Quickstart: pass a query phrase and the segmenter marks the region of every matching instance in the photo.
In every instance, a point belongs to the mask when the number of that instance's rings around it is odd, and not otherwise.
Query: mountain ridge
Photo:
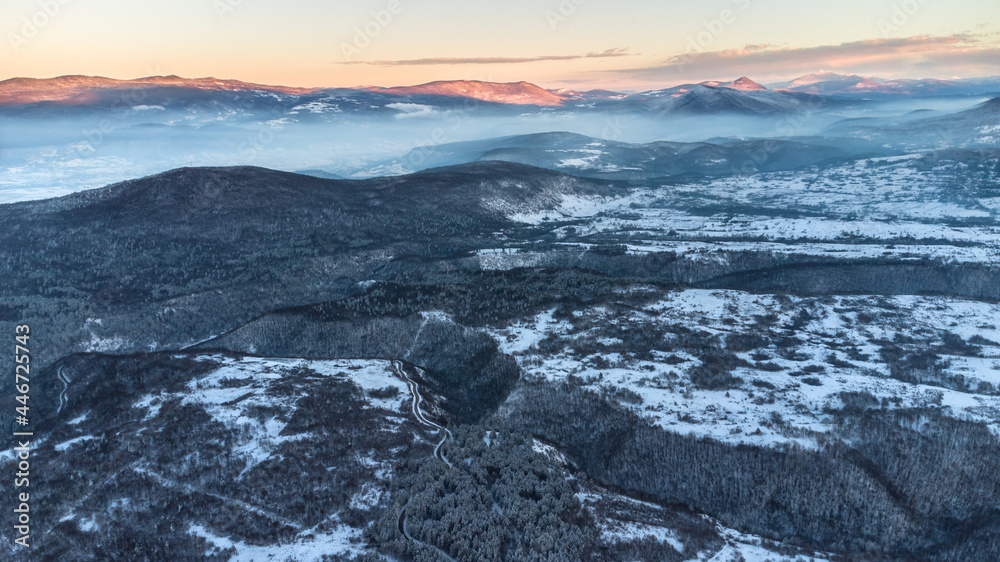
[[[481,101],[519,105],[556,106],[561,105],[568,98],[525,81],[505,83],[463,80],[455,81],[437,81],[413,86],[381,88],[374,91],[404,96],[427,95],[454,97],[464,97]]]
[[[483,218],[504,219],[505,214],[497,209],[539,210],[555,204],[560,193],[599,194],[612,182],[595,180],[514,162],[484,161],[433,168],[402,176],[361,179],[332,179],[253,166],[207,167],[182,167],[140,178],[53,198],[0,205],[0,217],[61,215],[63,219],[76,223],[95,217],[137,218],[152,213],[152,222],[184,222],[202,214],[220,217],[266,216],[278,201],[291,209],[307,210],[330,205],[371,211],[392,207],[392,201],[412,202],[431,196],[437,205],[454,207],[455,212],[471,213],[474,208]]]
[[[911,79],[887,79],[850,73],[843,74],[822,70],[787,81],[770,84],[772,88],[816,95],[859,96],[874,95],[878,96],[967,95],[1000,89],[1000,77],[988,77],[968,79],[939,79],[933,78]]]
[[[472,162],[500,161],[518,163],[580,177],[637,180],[692,174],[706,177],[744,174],[751,170],[793,169],[870,152],[865,150],[849,152],[818,142],[797,142],[790,140],[761,141],[753,139],[722,143],[702,142],[689,143],[664,141],[645,143],[631,143],[601,139],[565,131],[555,131],[435,145],[432,150],[416,149],[403,158],[401,164],[422,164],[429,169],[456,164],[461,161]]]
[[[229,91],[260,91],[299,95],[319,92],[319,88],[304,88],[258,84],[228,79],[218,79],[213,77],[195,78],[183,78],[175,75],[163,76],[151,76],[127,80],[114,79],[100,76],[66,75],[45,79],[18,77],[0,81],[0,105],[21,105],[46,101],[52,102],[69,101],[78,96],[100,90],[124,90],[157,87],[177,87],[204,90]]]
[[[547,89],[528,81],[496,82],[473,80],[441,80],[407,86],[301,87],[257,83],[212,77],[188,78],[175,75],[155,75],[132,79],[117,79],[100,76],[64,75],[50,78],[15,77],[0,81],[0,105],[13,105],[33,103],[40,101],[62,101],[93,90],[114,90],[159,87],[173,87],[225,91],[259,91],[298,95],[337,91],[365,91],[404,96],[423,95],[472,98],[484,101],[517,105],[559,106],[571,100],[628,98],[629,94],[603,89],[584,91],[562,88]],[[842,74],[822,70],[786,81],[764,85],[744,76],[731,81],[705,81],[695,84],[682,84],[660,89],[639,92],[631,95],[650,95],[660,93],[682,94],[698,86],[722,88],[747,92],[775,90],[785,90],[816,95],[868,93],[910,95],[959,91],[964,84],[983,84],[989,87],[1000,85],[1000,76],[966,79],[885,79],[848,73]]]

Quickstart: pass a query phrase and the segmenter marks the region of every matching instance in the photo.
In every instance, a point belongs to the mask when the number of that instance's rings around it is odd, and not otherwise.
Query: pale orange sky
[[[175,74],[187,77],[211,76],[294,86],[402,85],[449,79],[534,82],[547,87],[638,89],[746,75],[763,82],[789,78],[822,69],[888,77],[964,77],[1000,74],[1000,38],[997,27],[999,10],[994,0],[840,0],[836,2],[805,0],[635,0],[629,2],[602,0],[366,0],[350,2],[311,0],[172,0],[168,2],[114,0],[7,0],[0,9],[6,51],[0,59],[0,78],[76,74],[131,78],[157,74]]]

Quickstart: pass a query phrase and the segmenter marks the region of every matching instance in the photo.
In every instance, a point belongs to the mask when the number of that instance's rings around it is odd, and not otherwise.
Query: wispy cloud
[[[795,72],[812,71],[822,68],[863,72],[879,72],[895,75],[917,72],[936,72],[951,75],[960,69],[964,72],[1000,73],[1000,47],[994,42],[983,41],[989,35],[964,33],[945,36],[924,35],[901,38],[877,38],[832,45],[800,48],[769,45],[748,45],[743,48],[714,51],[694,51],[673,56],[656,65],[640,68],[631,68],[614,71],[642,80],[660,80],[682,77],[727,77],[731,75],[753,75],[763,78],[785,76]]]
[[[629,48],[619,48],[604,51],[579,55],[557,55],[530,57],[488,57],[430,58],[399,60],[362,61],[348,61],[340,62],[336,64],[354,64],[378,66],[422,66],[445,65],[496,64],[518,64],[548,61],[563,61],[583,59],[613,58],[633,55],[627,52]]]

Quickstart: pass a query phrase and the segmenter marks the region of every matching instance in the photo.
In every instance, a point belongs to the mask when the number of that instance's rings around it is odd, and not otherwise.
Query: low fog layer
[[[565,108],[513,107],[473,104],[389,103],[351,111],[320,101],[289,108],[278,105],[268,110],[215,103],[174,108],[154,103],[118,104],[117,108],[32,111],[0,110],[0,127],[6,132],[0,139],[0,203],[53,197],[180,167],[253,165],[288,171],[307,171],[335,177],[365,177],[406,173],[421,168],[403,160],[414,149],[464,141],[561,130],[611,141],[643,144],[655,141],[698,142],[725,142],[734,138],[781,138],[814,137],[833,129],[837,136],[865,136],[836,130],[838,126],[865,118],[878,125],[934,117],[975,107],[987,98],[956,97],[846,103],[831,107],[766,116],[749,116],[732,113],[692,115],[665,115],[655,110],[605,109],[586,104]],[[843,141],[830,138],[830,147]]]

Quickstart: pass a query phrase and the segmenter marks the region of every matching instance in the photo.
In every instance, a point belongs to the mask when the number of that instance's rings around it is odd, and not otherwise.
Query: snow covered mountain
[[[921,111],[895,118],[877,118],[844,120],[829,127],[825,134],[858,138],[904,149],[917,149],[955,147],[986,148],[1000,147],[1000,98],[994,98],[967,110],[947,115],[925,115]]]
[[[820,71],[785,82],[771,84],[772,88],[781,89],[817,95],[860,97],[869,96],[930,96],[973,95],[1000,92],[1000,78],[960,79],[949,80],[937,79],[886,79],[860,76],[855,74],[839,74],[827,71]]]
[[[402,96],[435,96],[463,98],[495,103],[518,105],[553,106],[562,105],[566,98],[557,93],[527,82],[507,83],[498,83],[475,81],[438,81],[421,85],[404,87],[381,88],[374,91]]]
[[[0,110],[11,111],[25,106],[99,108],[115,103],[129,105],[154,104],[166,107],[191,105],[191,100],[207,100],[224,110],[245,111],[251,108],[280,108],[283,113],[320,114],[381,111],[392,116],[400,112],[385,107],[408,103],[448,109],[461,106],[463,100],[475,100],[484,109],[499,107],[553,109],[568,111],[647,110],[652,106],[665,113],[690,114],[731,113],[751,115],[768,115],[829,108],[839,106],[831,97],[962,95],[1000,91],[1000,80],[887,80],[821,71],[767,88],[745,76],[731,81],[707,81],[629,95],[605,90],[579,91],[567,89],[547,90],[529,82],[501,83],[477,81],[440,81],[404,87],[324,88],[301,88],[265,85],[212,78],[187,79],[175,76],[154,76],[132,80],[116,80],[102,77],[66,76],[48,79],[14,78],[0,82]]]
[[[669,110],[684,113],[731,112],[758,114],[793,111],[801,108],[803,99],[784,92],[774,92],[746,77],[727,82],[711,81],[632,95],[602,90],[583,92],[565,89],[547,90],[528,82],[502,83],[475,81],[439,81],[415,86],[380,88],[294,88],[262,85],[214,78],[187,79],[174,76],[157,76],[131,80],[117,80],[99,77],[65,76],[51,79],[14,78],[0,82],[0,107],[16,108],[24,106],[55,104],[62,107],[101,107],[116,103],[122,105],[122,97],[126,95],[169,108],[189,99],[209,100],[217,106],[245,110],[248,96],[257,96],[257,102],[269,108],[275,105],[295,114],[314,114],[374,110],[409,102],[440,108],[461,107],[462,100],[474,100],[488,107],[510,106],[515,107],[560,108],[566,110],[597,110],[621,108],[627,109],[644,100],[664,98],[684,98]]]
[[[720,83],[719,86],[742,91],[758,91],[767,90],[767,88],[747,77],[743,77],[730,82]]]
[[[694,115],[731,114],[750,116],[768,116],[789,114],[805,111],[816,111],[837,107],[840,103],[823,95],[811,94],[788,90],[770,90],[748,78],[744,77],[730,82],[709,81],[696,84],[687,84],[663,90],[657,90],[635,94],[623,100],[622,105],[634,107],[663,114]]]
[[[176,76],[153,76],[130,80],[119,80],[101,77],[70,75],[50,79],[16,78],[0,81],[0,105],[22,105],[40,102],[55,102],[68,105],[87,105],[98,100],[98,93],[104,91],[115,91],[138,90],[153,88],[170,88],[230,92],[260,92],[302,95],[319,91],[315,89],[253,84],[235,80],[223,80],[212,78],[187,79]]]
[[[371,175],[371,170],[387,170],[413,171],[476,161],[504,161],[534,166],[581,176],[609,179],[636,179],[686,175],[720,176],[744,174],[754,171],[772,171],[780,169],[796,169],[861,153],[871,154],[879,151],[875,146],[849,151],[836,147],[836,143],[813,139],[806,142],[786,140],[729,140],[725,142],[681,143],[676,142],[630,143],[600,139],[568,132],[550,132],[453,143],[417,148],[401,158],[383,162],[357,172],[360,176]],[[766,152],[767,159],[758,158]]]

